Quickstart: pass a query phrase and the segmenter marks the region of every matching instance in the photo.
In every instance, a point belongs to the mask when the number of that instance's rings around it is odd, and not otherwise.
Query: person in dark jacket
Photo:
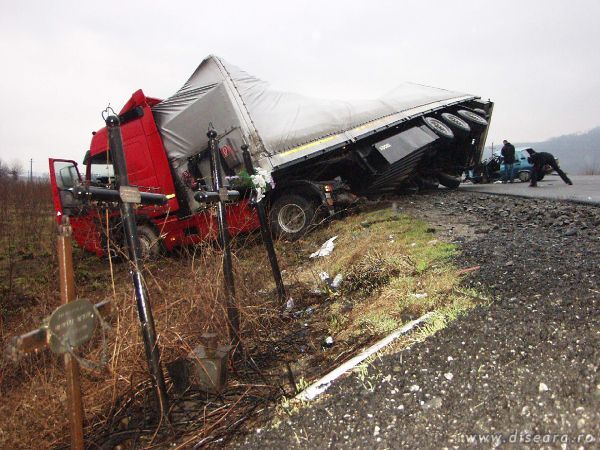
[[[542,174],[545,166],[548,165],[552,167],[559,175],[566,184],[571,185],[573,184],[566,174],[566,173],[561,170],[552,154],[545,152],[536,152],[532,149],[526,149],[530,156],[528,160],[533,166],[533,170],[531,175],[530,186],[535,188],[537,185],[538,177]]]
[[[505,167],[505,172],[503,182],[506,183],[508,178],[510,178],[510,183],[513,183],[514,179],[514,174],[515,152],[515,147],[511,143],[504,139],[503,144],[504,144],[501,150],[501,155],[502,155]]]

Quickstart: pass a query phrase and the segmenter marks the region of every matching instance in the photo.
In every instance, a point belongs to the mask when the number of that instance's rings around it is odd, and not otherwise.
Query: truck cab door
[[[82,205],[81,201],[75,198],[69,189],[81,184],[82,179],[77,167],[77,163],[71,160],[57,159],[49,158],[49,167],[51,186],[56,214],[59,221],[63,213],[69,216],[80,215],[82,212]]]

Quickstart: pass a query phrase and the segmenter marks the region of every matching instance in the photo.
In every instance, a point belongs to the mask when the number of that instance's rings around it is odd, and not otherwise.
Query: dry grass
[[[115,264],[112,278],[108,261],[76,251],[74,260],[79,297],[97,301],[111,297],[115,305],[108,342],[109,360],[104,373],[82,371],[87,440],[91,444],[116,445],[121,439],[126,448],[150,448],[170,442],[186,448],[213,442],[235,431],[253,411],[264,410],[271,401],[282,395],[292,395],[297,384],[303,385],[352,355],[356,350],[404,322],[429,310],[451,308],[463,311],[473,305],[473,299],[458,292],[459,279],[450,262],[455,248],[436,240],[423,223],[385,209],[347,217],[323,227],[296,243],[276,243],[289,295],[294,298],[296,307],[283,316],[276,300],[267,258],[256,236],[237,237],[235,244],[236,291],[241,317],[241,339],[254,364],[231,367],[230,383],[220,397],[211,397],[193,390],[180,397],[173,395],[173,425],[159,430],[153,418],[148,376],[133,293],[126,264]],[[2,224],[3,235],[21,233],[18,237],[2,240],[2,317],[0,345],[4,346],[8,338],[36,327],[59,304],[52,212],[46,186],[38,186],[29,196],[3,208],[12,212]],[[199,343],[202,332],[217,332],[223,344],[227,342],[227,320],[222,301],[221,255],[210,243],[147,264],[145,277],[151,300],[164,364],[185,355]],[[14,365],[3,360],[0,366],[0,418],[0,448],[49,448],[68,444],[68,426],[65,419],[64,378],[59,360],[45,351]],[[337,245],[331,257],[311,259],[307,256],[333,235],[338,235]],[[321,271],[345,276],[340,291],[327,290],[318,276]],[[98,361],[102,350],[97,335],[94,342],[80,352],[87,358]],[[324,351],[320,346],[328,334],[335,338],[334,348]],[[3,199],[12,198],[18,186],[3,186]]]

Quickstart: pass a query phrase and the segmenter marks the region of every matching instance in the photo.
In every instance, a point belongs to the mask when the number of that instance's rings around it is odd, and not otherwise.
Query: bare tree
[[[9,168],[0,158],[0,179],[7,177],[9,173]]]
[[[19,175],[23,170],[23,165],[21,161],[15,159],[11,162],[9,171],[8,172],[14,181],[18,180]]]

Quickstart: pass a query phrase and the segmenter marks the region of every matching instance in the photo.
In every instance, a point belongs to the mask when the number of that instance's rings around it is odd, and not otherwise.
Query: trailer
[[[216,56],[208,56],[179,91],[171,97],[155,105],[153,111],[174,170],[182,177],[189,170],[191,157],[198,172],[208,173],[208,158],[201,153],[208,143],[204,132],[211,123],[219,133],[219,137],[227,150],[226,166],[232,175],[241,168],[240,147],[249,144],[254,164],[271,174],[275,186],[268,198],[274,231],[288,236],[301,235],[310,225],[320,208],[332,212],[357,196],[372,195],[395,191],[407,186],[424,187],[441,184],[451,188],[457,187],[464,171],[475,166],[481,159],[494,103],[475,96],[411,83],[404,83],[377,99],[353,101],[326,100],[275,90],[267,83]]]
[[[320,217],[334,214],[360,197],[378,195],[408,187],[420,189],[441,184],[450,188],[458,187],[462,173],[480,163],[494,103],[475,96],[406,82],[377,99],[356,101],[324,100],[272,89],[270,85],[216,56],[208,56],[178,92],[164,100],[148,97],[139,89],[119,112],[130,181],[143,191],[165,194],[171,198],[166,206],[144,206],[139,208],[140,235],[150,253],[195,243],[216,237],[216,227],[211,207],[196,200],[198,191],[211,191],[212,184],[207,132],[209,128],[217,131],[224,176],[242,195],[239,201],[227,206],[231,234],[252,231],[259,226],[249,202],[249,189],[243,163],[242,146],[248,144],[253,164],[271,185],[264,200],[268,205],[272,231],[290,239],[301,237]],[[105,128],[95,132],[84,162],[86,175],[82,177],[74,161],[50,159],[51,179],[57,215],[71,215],[75,239],[85,249],[103,255],[106,247],[106,230],[114,218],[107,205],[95,209],[73,197],[73,186],[80,184],[110,186],[112,176]]]

